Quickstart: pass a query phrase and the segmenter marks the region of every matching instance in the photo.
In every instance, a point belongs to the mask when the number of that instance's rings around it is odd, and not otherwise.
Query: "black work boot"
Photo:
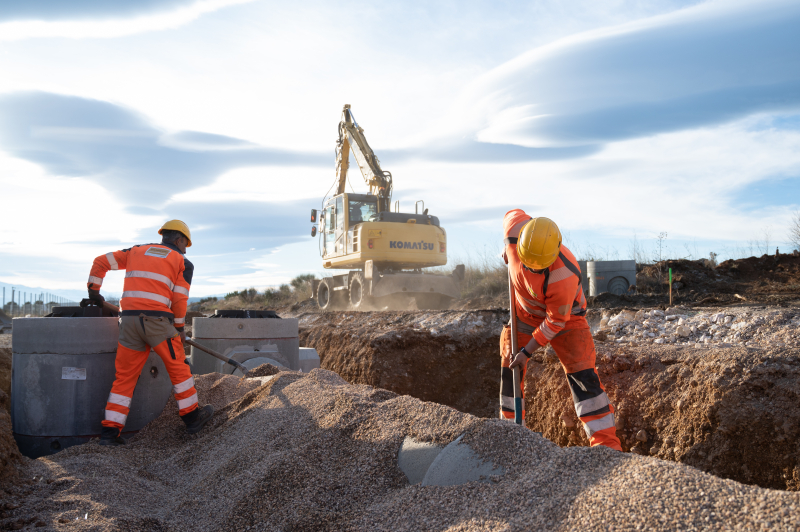
[[[194,434],[200,431],[207,422],[212,418],[214,411],[213,405],[206,405],[180,417],[186,425],[188,434]]]
[[[116,428],[112,427],[106,427],[102,427],[100,440],[98,445],[109,446],[114,446],[125,445],[126,441],[120,436],[120,430]]]

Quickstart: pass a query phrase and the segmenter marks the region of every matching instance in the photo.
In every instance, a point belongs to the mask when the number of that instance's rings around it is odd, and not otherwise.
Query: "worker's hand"
[[[95,301],[100,305],[105,301],[104,297],[100,294],[99,290],[96,290],[88,289],[88,299]]]
[[[186,342],[187,336],[185,330],[186,329],[181,328],[179,329],[177,329],[180,335],[181,341],[181,342],[185,344]]]
[[[511,363],[509,367],[512,369],[518,366],[520,367],[520,370],[524,369],[529,359],[521,349],[516,355],[514,359]]]
[[[508,264],[508,258],[505,250],[504,249],[502,256],[503,259],[506,265]]]

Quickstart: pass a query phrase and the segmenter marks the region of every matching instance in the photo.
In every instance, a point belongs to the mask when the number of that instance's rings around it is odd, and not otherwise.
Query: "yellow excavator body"
[[[393,307],[406,308],[412,298],[419,308],[444,308],[460,294],[459,284],[463,276],[464,266],[458,266],[452,274],[422,272],[423,268],[447,265],[447,235],[436,216],[429,215],[422,201],[415,203],[415,213],[400,213],[398,202],[391,211],[392,177],[390,172],[382,170],[379,160],[367,143],[364,131],[355,120],[349,105],[345,105],[339,127],[336,164],[337,185],[335,193],[323,201],[322,211],[312,210],[311,221],[319,225],[320,251],[324,269],[351,270],[312,282],[312,294],[322,309],[350,308],[355,309]],[[369,187],[369,194],[345,193],[350,150],[354,155],[365,182]],[[316,226],[311,235],[316,236]]]

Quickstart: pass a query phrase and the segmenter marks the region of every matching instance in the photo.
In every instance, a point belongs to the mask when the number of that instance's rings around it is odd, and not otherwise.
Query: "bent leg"
[[[564,368],[571,391],[576,412],[583,425],[591,446],[603,445],[616,450],[622,450],[620,442],[616,435],[615,427],[614,408],[608,397],[596,371],[595,364],[596,354],[590,329],[586,328],[566,330],[554,339],[551,343]]]
[[[105,410],[105,419],[101,422],[102,426],[112,430],[108,431],[104,430],[104,435],[108,432],[111,438],[119,436],[125,424],[129,413],[132,396],[140,374],[147,359],[148,350],[138,351],[118,344],[117,352],[115,360],[115,377]],[[115,430],[116,434],[111,434]]]
[[[179,414],[183,417],[189,415],[198,408],[198,398],[190,368],[186,361],[183,346],[179,335],[164,341],[152,349],[160,356],[164,363],[173,385],[173,391],[179,410]]]

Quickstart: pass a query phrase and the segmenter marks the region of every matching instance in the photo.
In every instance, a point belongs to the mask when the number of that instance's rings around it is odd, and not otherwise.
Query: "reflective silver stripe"
[[[615,425],[615,419],[613,413],[609,413],[608,415],[601,418],[584,423],[584,429],[588,437],[590,437],[595,433],[599,431],[614,427]]]
[[[545,337],[548,341],[552,339],[555,335],[556,333],[548,326],[548,322],[545,321],[540,325],[539,330]]]
[[[125,276],[127,278],[144,278],[153,280],[161,282],[167,285],[171,291],[172,289],[173,291],[174,285],[169,278],[163,275],[151,272],[143,271],[128,271]]]
[[[546,321],[551,327],[552,328],[563,328],[566,323],[567,322],[559,322],[553,321],[548,318]]]
[[[113,393],[110,393],[108,400],[108,403],[110,403],[129,408],[131,403],[131,399],[132,398]]]
[[[188,398],[176,401],[179,409],[182,410],[191,406],[198,403],[198,397],[196,393]]]
[[[106,420],[118,423],[124,425],[128,416],[118,412],[110,410],[105,410],[105,418]]]
[[[102,285],[103,279],[98,277],[93,276],[89,276],[88,281],[88,283],[96,284],[98,285]]]
[[[106,257],[110,265],[110,269],[113,270],[118,270],[118,264],[115,259],[113,253],[108,253],[107,252]]]
[[[604,392],[599,396],[581,401],[575,404],[576,413],[579,417],[581,416],[600,409],[610,404],[607,394]]]
[[[184,325],[185,323],[185,318],[175,318],[174,320],[174,324],[177,325]]]
[[[534,308],[528,305],[524,301],[520,301],[518,297],[518,302],[523,309],[530,314],[536,316],[545,317],[547,316],[546,312],[542,311],[537,308]]]
[[[548,282],[550,286],[555,283],[566,279],[575,274],[566,267],[562,267],[550,272]]]
[[[546,304],[540,302],[534,299],[530,299],[524,296],[520,291],[516,291],[516,293],[518,301],[523,302],[523,301],[528,303],[540,307],[538,308],[546,309]]]
[[[184,295],[188,297],[189,295],[189,290],[185,288],[178,286],[174,286],[173,291],[180,294]]]
[[[195,385],[193,377],[192,377],[178,384],[173,386],[173,390],[175,394],[181,393],[186,391],[190,389]]]
[[[142,291],[127,291],[122,294],[123,299],[128,297],[135,298],[141,298],[153,300],[165,304],[169,308],[171,308],[171,300],[168,298],[160,295]]]
[[[515,406],[515,401],[514,397],[510,397],[502,395],[500,396],[501,400],[501,406],[507,408],[514,410]]]

